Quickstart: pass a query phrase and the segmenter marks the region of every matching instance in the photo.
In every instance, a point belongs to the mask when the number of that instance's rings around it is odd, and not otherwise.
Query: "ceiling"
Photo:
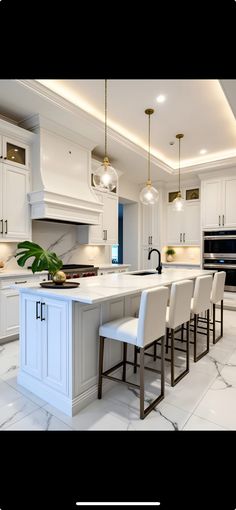
[[[181,168],[191,175],[207,168],[217,162],[236,165],[236,122],[234,113],[236,113],[236,80],[153,80],[108,80],[108,151],[113,165],[125,174],[129,180],[140,183],[146,179],[147,167],[147,152],[148,120],[143,110],[151,106],[155,111],[151,119],[151,173],[153,180],[170,180],[178,170],[178,145],[174,135],[180,132],[185,133],[181,145]],[[94,141],[95,148],[94,153],[97,157],[102,157],[104,149],[104,80],[0,80],[0,113],[20,122],[29,116],[38,113],[83,134]],[[155,97],[163,93],[166,97],[165,102],[158,104]],[[203,156],[200,152],[203,148],[207,151]]]

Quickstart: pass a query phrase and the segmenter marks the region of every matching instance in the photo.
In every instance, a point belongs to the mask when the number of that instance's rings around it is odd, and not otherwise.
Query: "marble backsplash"
[[[74,263],[81,264],[88,264],[97,265],[111,262],[110,261],[110,255],[111,247],[107,246],[91,246],[79,244],[77,240],[77,225],[63,224],[49,222],[33,221],[32,224],[32,241],[52,251],[55,251],[65,264],[70,264]],[[5,267],[14,269],[19,267],[14,256],[17,250],[17,243],[0,243],[0,260],[5,261]],[[30,265],[30,260],[25,265]]]

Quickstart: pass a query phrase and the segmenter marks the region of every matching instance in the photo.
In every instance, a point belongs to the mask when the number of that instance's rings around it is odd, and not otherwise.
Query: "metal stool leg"
[[[154,353],[153,360],[156,361],[157,357],[157,345],[155,342],[154,347]]]
[[[171,329],[171,386],[174,386],[174,329]]]
[[[166,328],[166,353],[168,353],[169,343],[169,328]]]
[[[223,300],[221,300],[221,338],[223,335]]]
[[[98,399],[101,399],[102,397],[102,379],[103,365],[104,347],[104,337],[101,337],[100,335],[99,352],[99,370],[98,389]]]
[[[217,343],[216,342],[215,333],[216,324],[215,319],[215,304],[213,304],[213,344]]]
[[[137,373],[137,354],[138,350],[137,352],[137,348],[138,347],[134,346],[134,373]]]
[[[140,418],[143,419],[144,419],[145,415],[144,410],[144,349],[142,348],[140,348]]]
[[[126,382],[126,369],[127,353],[127,345],[124,341],[123,346],[123,366],[122,381]]]

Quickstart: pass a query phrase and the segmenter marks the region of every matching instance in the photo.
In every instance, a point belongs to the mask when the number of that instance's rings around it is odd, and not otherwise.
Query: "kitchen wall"
[[[111,247],[107,246],[95,246],[79,245],[77,239],[77,225],[62,224],[43,221],[43,222],[34,220],[32,223],[32,240],[45,248],[56,252],[57,255],[62,259],[65,264],[70,263],[88,264],[97,265],[110,262],[110,251]],[[6,268],[19,268],[16,260],[14,257],[17,247],[16,243],[0,243],[0,260],[4,260]]]

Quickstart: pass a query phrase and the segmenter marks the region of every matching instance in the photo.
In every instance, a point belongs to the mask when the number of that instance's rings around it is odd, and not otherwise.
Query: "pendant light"
[[[96,170],[93,174],[93,183],[95,187],[102,189],[107,189],[110,191],[114,190],[117,186],[118,181],[118,177],[115,169],[111,165],[107,153],[107,79],[105,79],[105,152],[103,162]]]
[[[180,212],[183,211],[184,207],[184,200],[182,197],[180,189],[180,140],[185,136],[182,134],[177,134],[176,137],[179,141],[179,190],[176,198],[174,199],[173,204],[173,208],[176,212]]]
[[[140,201],[141,201],[143,205],[154,205],[158,200],[159,196],[159,192],[152,186],[152,182],[150,176],[150,116],[154,113],[154,109],[149,108],[145,110],[145,114],[148,115],[149,119],[148,126],[148,179],[147,179],[145,187],[141,190],[140,195]]]

